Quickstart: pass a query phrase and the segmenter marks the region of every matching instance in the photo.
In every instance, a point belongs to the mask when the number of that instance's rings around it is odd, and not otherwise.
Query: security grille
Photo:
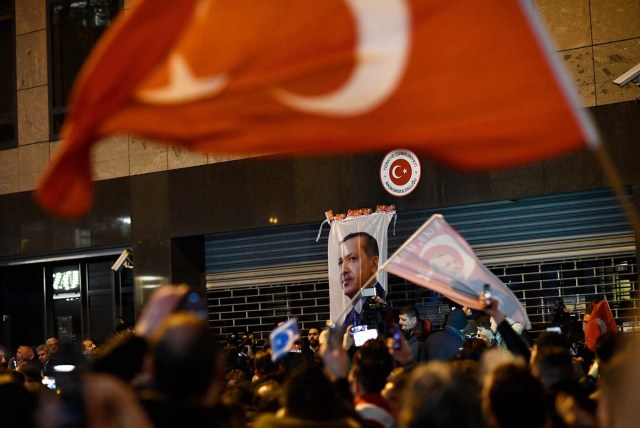
[[[634,237],[610,192],[599,190],[565,195],[548,196],[400,214],[395,235],[390,229],[389,246],[390,254],[435,212],[443,213],[448,222],[467,239],[482,262],[510,287],[525,306],[533,325],[533,333],[553,324],[554,309],[562,302],[568,312],[583,312],[587,302],[597,296],[606,295],[617,319],[629,323],[638,323],[638,276]],[[329,318],[329,306],[326,251],[326,231],[322,242],[315,243],[319,223],[213,235],[206,239],[207,292],[211,327],[217,333],[223,335],[250,330],[263,338],[279,322],[296,315],[303,329],[322,324]],[[389,303],[396,309],[409,304],[416,304],[423,317],[430,319],[436,328],[440,326],[449,310],[448,302],[435,293],[389,275]]]

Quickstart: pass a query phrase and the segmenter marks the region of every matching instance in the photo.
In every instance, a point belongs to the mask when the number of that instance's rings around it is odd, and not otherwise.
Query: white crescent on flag
[[[469,245],[444,219],[442,215],[435,214],[406,241],[387,261],[380,269],[385,270],[408,280],[420,286],[433,290],[458,303],[479,310],[483,309],[482,296],[485,284],[489,284],[493,296],[499,303],[499,308],[506,316],[523,325],[525,329],[531,329],[531,324],[525,309],[511,290],[480,262]]]
[[[272,360],[276,361],[290,351],[295,342],[299,337],[299,331],[297,325],[297,318],[293,317],[286,322],[272,330],[269,337],[272,351]]]

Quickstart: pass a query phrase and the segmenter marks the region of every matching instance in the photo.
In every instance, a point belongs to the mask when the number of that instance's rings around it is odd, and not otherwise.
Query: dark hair
[[[155,344],[153,355],[155,363],[155,377],[159,387],[169,398],[178,401],[183,401],[193,398],[200,398],[206,393],[214,379],[218,350],[217,342],[210,331],[206,322],[186,312],[181,312],[173,315],[166,321]]]
[[[434,361],[417,367],[411,373],[409,381],[404,389],[402,409],[399,418],[399,428],[431,427],[436,428],[458,427],[463,428],[479,428],[483,427],[480,404],[479,389],[475,384],[448,362]]]
[[[496,369],[493,373],[487,396],[488,400],[488,408],[495,417],[500,428],[537,428],[545,426],[547,418],[547,400],[542,384],[534,377],[526,366],[515,364],[504,364]],[[531,409],[537,409],[533,413]]]
[[[470,360],[479,361],[482,355],[487,348],[487,344],[481,339],[477,338],[466,339],[463,343],[463,346],[458,355],[459,359],[464,360]]]
[[[115,325],[113,329],[112,334],[117,335],[119,335],[128,331],[134,328],[134,323],[130,320],[124,317],[118,317],[116,321]]]
[[[353,376],[361,385],[365,393],[379,393],[385,386],[387,379],[393,368],[393,359],[388,350],[385,343],[380,339],[367,341],[354,355],[352,370]]]
[[[310,330],[315,329],[319,332],[318,333],[322,332],[322,329],[315,325],[310,325],[312,326],[309,326],[307,330],[307,335]]]
[[[321,421],[326,420],[333,420],[345,417],[351,415],[349,408],[339,397],[333,385],[324,375],[321,367],[317,365],[303,365],[293,371],[286,384],[286,403],[285,405],[288,415],[305,420]]]
[[[566,348],[559,346],[546,346],[539,350],[532,364],[532,371],[540,380],[545,387],[551,388],[560,382],[567,381],[573,378],[574,374],[573,361],[569,352]]]
[[[606,363],[610,361],[614,355],[623,349],[626,344],[626,336],[619,334],[616,332],[607,332],[598,337],[596,343],[595,354],[602,362]]]
[[[568,340],[564,335],[556,333],[546,331],[539,334],[537,340],[536,338],[535,344],[540,352],[541,348],[550,347],[560,347],[566,350],[569,350],[570,344]]]
[[[353,238],[360,237],[364,238],[364,245],[362,245],[366,254],[370,257],[379,256],[379,252],[377,240],[371,235],[365,232],[356,232],[347,235],[339,244],[342,244]]]
[[[490,317],[485,315],[482,315],[477,318],[476,322],[476,326],[478,327],[482,327],[486,329],[490,329],[491,328],[491,324]]]
[[[256,353],[254,359],[254,367],[257,374],[261,376],[273,375],[277,372],[278,368],[277,364],[272,361],[272,352],[270,348],[266,350],[261,350]]]
[[[419,314],[417,310],[414,305],[410,305],[404,307],[400,309],[399,314],[402,315],[406,315],[410,318],[414,318],[412,317],[418,318]]]

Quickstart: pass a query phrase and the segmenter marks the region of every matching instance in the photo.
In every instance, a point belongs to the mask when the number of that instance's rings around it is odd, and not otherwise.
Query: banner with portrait
[[[396,211],[387,211],[339,219],[330,219],[331,228],[328,241],[328,266],[330,295],[330,317],[333,322],[341,322],[338,318],[347,310],[351,310],[351,296],[377,272],[377,282],[386,295],[387,289],[387,273],[377,268],[387,259],[388,249],[388,227]],[[369,249],[376,248],[378,254],[374,255],[366,248],[369,243]]]
[[[527,329],[531,329],[531,324],[525,309],[508,287],[481,263],[468,243],[444,219],[442,215],[435,214],[397,250],[381,268],[421,286],[435,291],[456,302],[461,305],[480,310],[484,307],[480,298],[485,284],[489,284],[493,297],[498,301],[500,310],[511,319],[522,324]]]

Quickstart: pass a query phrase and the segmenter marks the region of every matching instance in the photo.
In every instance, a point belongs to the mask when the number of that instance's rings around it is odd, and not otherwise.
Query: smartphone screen
[[[46,386],[48,388],[52,390],[55,390],[56,388],[56,383],[55,378],[46,376],[42,378],[42,384]]]
[[[488,307],[489,306],[491,305],[491,301],[492,295],[491,289],[488,283],[484,285],[483,295],[484,305]]]
[[[207,320],[208,316],[208,309],[206,303],[202,297],[195,291],[189,291],[182,299],[178,304],[176,311],[186,311],[191,313],[204,320]]]
[[[393,349],[397,350],[400,349],[401,345],[401,335],[403,334],[401,329],[396,325],[394,325],[393,333],[392,338],[393,336]]]
[[[378,331],[375,329],[370,329],[365,324],[360,326],[356,326],[352,327],[351,332],[353,336],[355,346],[358,347],[362,346],[365,342],[371,339],[376,339],[378,336]]]

